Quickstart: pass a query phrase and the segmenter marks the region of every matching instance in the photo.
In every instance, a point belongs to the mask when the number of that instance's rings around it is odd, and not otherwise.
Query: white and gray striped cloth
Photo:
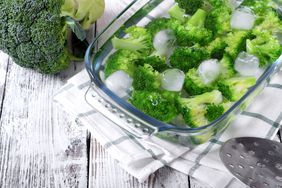
[[[116,159],[122,168],[142,182],[152,173],[158,169],[166,165],[191,176],[211,187],[217,188],[226,187],[244,187],[241,183],[232,176],[223,165],[219,158],[219,147],[227,140],[234,137],[251,136],[273,139],[275,136],[281,124],[282,116],[282,72],[278,73],[271,82],[246,110],[240,115],[236,119],[222,135],[208,143],[199,146],[191,150],[188,148],[171,144],[154,137],[144,140],[139,140],[128,135],[121,129],[98,113],[85,102],[84,96],[89,86],[89,77],[85,70],[71,78],[55,97],[55,101],[61,105],[65,110],[75,116],[78,123],[85,125],[90,130],[92,134],[101,144],[114,159]]]

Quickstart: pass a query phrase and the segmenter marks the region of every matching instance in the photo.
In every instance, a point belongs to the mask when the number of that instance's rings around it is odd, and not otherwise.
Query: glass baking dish
[[[106,27],[93,41],[86,52],[85,59],[85,65],[91,80],[90,86],[85,96],[86,101],[95,109],[104,116],[126,131],[129,134],[138,138],[144,138],[150,136],[155,136],[174,143],[186,146],[191,146],[201,144],[212,139],[223,131],[232,121],[239,114],[251,103],[255,96],[259,94],[268,83],[274,74],[278,72],[282,64],[282,55],[272,65],[268,67],[257,81],[256,85],[250,88],[246,94],[232,106],[229,110],[216,120],[207,125],[198,128],[180,127],[165,123],[158,120],[145,114],[124,100],[120,98],[108,89],[103,82],[103,71],[105,59],[110,55],[113,49],[110,39],[114,34],[119,37],[124,36],[123,29],[132,25],[144,25],[157,16],[165,16],[165,12],[173,5],[174,1],[170,0],[163,1],[161,0],[141,0],[137,1],[133,1]]]

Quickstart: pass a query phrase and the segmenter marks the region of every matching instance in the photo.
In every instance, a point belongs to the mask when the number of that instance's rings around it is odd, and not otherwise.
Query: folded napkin
[[[68,81],[66,85],[55,95],[54,100],[64,108],[68,112],[75,116],[77,123],[81,124],[87,127],[93,135],[109,154],[112,158],[116,159],[121,167],[141,182],[145,180],[152,173],[163,166],[167,165],[177,170],[193,177],[204,183],[208,186],[216,188],[227,187],[244,187],[242,183],[234,178],[222,164],[219,157],[219,148],[228,138],[247,136],[252,136],[273,139],[277,132],[281,124],[282,116],[282,102],[281,98],[282,94],[282,72],[280,71],[271,81],[271,82],[245,111],[235,119],[235,120],[221,135],[209,142],[196,147],[192,149],[185,147],[169,143],[153,136],[153,137],[142,140],[134,138],[121,129],[112,122],[94,110],[85,100],[85,94],[90,85],[89,77],[85,70],[83,70]]]

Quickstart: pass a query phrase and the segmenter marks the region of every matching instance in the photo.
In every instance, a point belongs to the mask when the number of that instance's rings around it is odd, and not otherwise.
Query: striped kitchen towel
[[[208,143],[196,147],[191,150],[185,147],[177,146],[154,137],[143,140],[137,139],[127,134],[113,123],[98,113],[85,102],[85,94],[90,85],[88,73],[83,71],[72,78],[68,82],[59,92],[54,99],[58,103],[67,111],[76,117],[77,122],[86,126],[101,145],[106,149],[110,156],[117,160],[121,167],[142,182],[152,173],[163,166],[167,165],[173,168],[191,176],[203,182],[208,186],[216,188],[227,187],[243,187],[243,185],[233,177],[223,165],[219,158],[219,148],[229,138],[245,136],[252,136],[273,139],[277,132],[281,124],[282,116],[282,102],[281,98],[282,94],[282,73],[281,71],[273,78],[271,82],[246,110],[240,115],[236,119],[222,134]]]

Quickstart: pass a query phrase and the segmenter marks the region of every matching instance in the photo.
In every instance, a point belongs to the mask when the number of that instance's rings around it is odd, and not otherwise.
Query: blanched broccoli
[[[209,104],[213,104],[217,105],[221,103],[222,103],[223,99],[221,92],[217,90],[214,90],[214,91],[206,93],[189,98],[180,98],[178,102],[179,104],[180,110],[183,116],[186,123],[191,127],[198,127],[206,125],[210,122],[208,120],[205,116],[208,103]]]
[[[118,38],[116,37],[112,38],[112,44],[115,49],[124,49],[134,51],[141,52],[146,55],[150,54],[153,48],[152,40],[152,36],[151,35],[145,28],[136,26],[132,26],[128,28],[124,31],[130,36],[127,38]]]
[[[254,55],[259,58],[260,63],[260,67],[264,67],[267,65],[271,64],[281,55],[282,49],[278,40],[271,35],[271,34],[267,32],[263,32],[259,31],[261,32],[255,32],[255,34],[256,38],[252,40],[247,40],[247,52]]]
[[[179,114],[177,109],[176,106],[176,100],[178,93],[168,92],[159,93],[157,92],[143,91],[139,91],[135,90],[132,94],[130,101],[136,108],[149,115],[159,120],[164,122],[168,122],[174,119]]]
[[[234,68],[234,64],[232,59],[228,54],[224,54],[222,59],[221,59],[219,63],[221,67],[221,70],[220,79],[227,79],[232,77],[236,74],[236,70]]]
[[[185,17],[185,10],[179,7],[177,3],[175,3],[169,10],[168,12],[171,18],[177,19],[178,20],[182,22],[184,22],[186,20]]]
[[[211,30],[214,36],[219,35],[224,35],[231,31],[230,21],[232,12],[230,7],[226,6],[220,6],[216,8],[215,8],[211,11],[208,14],[206,20],[205,27],[210,30]]]
[[[217,104],[219,105],[211,104],[207,105],[205,116],[209,122],[211,122],[215,120],[225,113],[232,105],[234,103],[230,102],[224,102],[226,103]]]
[[[242,4],[242,6],[246,6],[250,8],[251,8],[251,9],[256,15],[260,15],[261,16],[268,12],[269,11],[271,11],[271,6],[269,6],[269,2],[270,4],[271,0],[244,0]]]
[[[185,25],[182,25],[177,28],[176,33],[177,44],[183,46],[190,46],[195,44],[199,44],[204,45],[211,41],[212,37],[212,33],[205,28],[204,27],[206,16],[207,13],[203,10],[199,9],[189,20]]]
[[[136,68],[134,61],[140,57],[140,54],[127,50],[118,50],[112,54],[107,60],[106,64],[105,65],[105,71],[104,69],[105,77],[111,76],[110,75],[113,73],[119,70],[122,70],[132,77],[134,72]]]
[[[186,73],[185,78],[184,88],[189,95],[196,95],[203,94],[203,93],[211,91],[215,89],[215,86],[213,85],[208,85],[204,83],[198,74],[197,69],[193,68]]]
[[[104,10],[104,0],[86,0],[82,1],[66,0],[1,0],[0,5],[0,49],[11,56],[15,62],[21,66],[34,69],[44,73],[52,74],[57,73],[68,67],[72,54],[67,47],[67,40],[69,36],[70,26],[71,26],[81,40],[85,38],[85,31],[82,29],[89,29],[90,25],[99,17],[100,17]]]
[[[259,33],[260,32],[270,32],[271,34],[275,34],[275,32],[281,32],[282,30],[282,22],[279,17],[277,12],[272,11],[268,11],[264,16],[264,18],[262,22],[257,26],[254,28],[255,32]]]
[[[160,89],[161,83],[160,73],[155,70],[154,70],[152,66],[148,64],[143,65],[145,66],[138,66],[136,70],[133,75],[133,88],[136,90],[152,91],[156,91]]]
[[[217,7],[226,3],[225,2],[224,0],[176,0],[176,1],[182,9],[184,9],[187,14],[194,14],[197,10],[201,8],[202,9],[206,11],[208,11],[215,7]]]
[[[233,78],[222,80],[218,82],[218,87],[219,89],[226,98],[231,101],[236,101],[240,99],[248,90],[251,87],[256,84],[256,78],[254,77],[233,77]]]
[[[151,33],[151,35],[154,37],[156,33],[160,32],[158,31],[169,29],[175,32],[179,26],[180,28],[182,24],[182,23],[176,19],[167,18],[161,17],[163,18],[157,18],[153,20],[144,27]]]
[[[200,47],[196,46],[192,46],[194,47],[177,47],[174,51],[170,58],[170,62],[171,66],[182,70],[182,71],[186,72],[190,69],[193,68],[197,68],[202,61],[208,59],[209,57],[209,56],[208,52],[204,49]]]
[[[226,47],[227,47],[227,45],[224,39],[225,38],[219,38],[219,37],[214,40],[208,45],[207,45],[206,49],[209,53],[211,58],[220,59],[222,58]]]
[[[235,32],[229,32],[225,40],[228,46],[227,47],[225,50],[226,53],[234,60],[236,59],[239,53],[246,50],[246,40],[251,37],[251,32],[247,31],[233,31]]]
[[[169,68],[169,67],[166,62],[166,59],[162,57],[155,55],[150,55],[152,56],[142,57],[139,59],[135,60],[136,65],[138,65],[142,66],[146,64],[152,65],[151,66],[155,69],[153,70],[158,70],[156,71],[161,72]]]

